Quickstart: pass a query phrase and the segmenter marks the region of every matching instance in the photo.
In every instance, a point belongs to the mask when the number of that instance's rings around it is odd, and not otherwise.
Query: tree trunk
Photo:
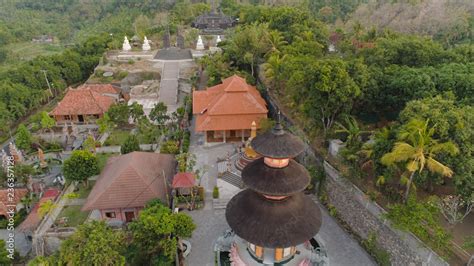
[[[406,190],[404,200],[405,204],[406,203],[408,199],[410,189],[412,182],[415,172],[412,172],[410,175],[409,181],[408,181]]]

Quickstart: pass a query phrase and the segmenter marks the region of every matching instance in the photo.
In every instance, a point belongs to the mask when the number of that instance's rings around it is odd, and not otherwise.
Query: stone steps
[[[225,209],[227,205],[227,204],[230,199],[213,199],[213,206],[214,210],[223,209]]]
[[[244,186],[243,182],[240,176],[232,172],[227,171],[222,174],[221,179],[226,182],[239,188],[243,188]]]

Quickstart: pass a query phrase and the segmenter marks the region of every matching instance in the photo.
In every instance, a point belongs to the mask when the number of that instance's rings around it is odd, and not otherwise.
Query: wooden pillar
[[[226,132],[227,131],[223,130],[223,142],[226,143]]]

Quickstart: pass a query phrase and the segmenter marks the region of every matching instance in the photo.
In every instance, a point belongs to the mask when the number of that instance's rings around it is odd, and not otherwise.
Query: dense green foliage
[[[96,156],[89,151],[85,150],[75,150],[69,158],[64,161],[63,168],[63,172],[66,179],[71,181],[75,181],[84,182],[87,186],[87,179],[92,176],[99,174],[98,161]]]
[[[437,220],[439,213],[439,211],[435,205],[428,202],[418,202],[415,197],[410,197],[406,204],[399,204],[391,205],[387,214],[386,215],[394,224],[397,228],[413,232],[415,234],[423,240],[434,245],[435,247],[445,251],[448,250],[448,241],[450,237],[444,229],[439,224]]]
[[[125,141],[121,146],[121,154],[126,154],[135,151],[140,151],[140,148],[138,139],[135,134],[130,134]]]
[[[152,201],[141,211],[137,219],[129,224],[129,229],[132,233],[133,239],[131,259],[133,265],[138,265],[144,262],[155,261],[160,255],[165,257],[172,262],[175,257],[178,245],[178,238],[189,238],[196,227],[189,215],[182,213],[172,213],[170,209],[157,201]]]
[[[59,264],[62,265],[70,264],[77,265],[125,265],[125,257],[122,255],[125,248],[125,238],[123,232],[115,230],[107,226],[105,222],[101,221],[93,221],[91,222],[82,224],[74,234],[62,243],[59,252]]]

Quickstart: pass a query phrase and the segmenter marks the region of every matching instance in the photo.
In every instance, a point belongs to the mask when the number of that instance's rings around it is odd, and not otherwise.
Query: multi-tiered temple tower
[[[318,232],[321,226],[321,213],[319,207],[307,196],[303,192],[310,182],[310,177],[307,170],[293,159],[303,151],[304,145],[302,141],[295,136],[283,130],[281,124],[277,123],[274,129],[255,137],[251,143],[251,147],[262,157],[246,165],[242,172],[242,178],[244,183],[248,188],[235,195],[228,204],[226,210],[226,220],[236,235],[247,242],[247,249],[253,259],[266,265],[288,262],[295,256],[297,250],[296,246],[300,245],[313,238]]]

